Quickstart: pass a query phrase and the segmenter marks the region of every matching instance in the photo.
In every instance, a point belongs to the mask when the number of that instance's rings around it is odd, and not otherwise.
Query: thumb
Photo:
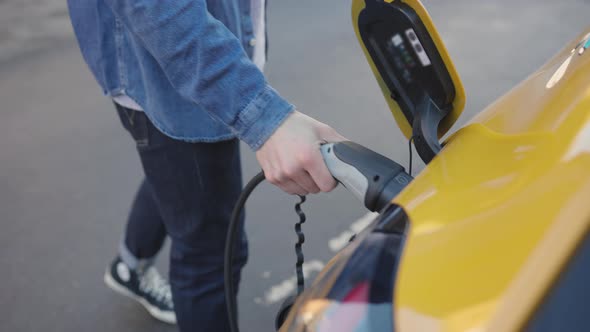
[[[343,136],[337,132],[337,131],[332,128],[328,126],[325,126],[327,127],[321,129],[319,133],[321,139],[325,141],[330,143],[335,142],[348,141],[348,139]]]

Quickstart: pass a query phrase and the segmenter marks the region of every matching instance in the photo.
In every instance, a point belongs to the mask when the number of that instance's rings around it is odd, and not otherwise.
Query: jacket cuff
[[[258,150],[282,123],[294,110],[294,106],[281,97],[273,88],[267,85],[240,113],[233,129],[237,134],[238,138],[245,142],[254,151]]]

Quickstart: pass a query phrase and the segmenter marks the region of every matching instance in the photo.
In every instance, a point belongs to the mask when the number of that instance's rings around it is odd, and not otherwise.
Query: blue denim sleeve
[[[138,39],[157,61],[176,90],[185,98],[197,104],[231,129],[243,141],[256,151],[292,111],[294,107],[268,85],[262,73],[249,59],[237,38],[225,26],[208,12],[205,0],[176,0],[172,1],[152,0],[105,0],[115,14]]]

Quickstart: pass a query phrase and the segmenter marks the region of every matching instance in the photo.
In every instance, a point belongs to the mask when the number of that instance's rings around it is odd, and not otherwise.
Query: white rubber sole
[[[175,313],[165,312],[156,307],[152,305],[144,299],[134,294],[118,283],[113,279],[108,270],[104,274],[104,281],[107,286],[116,292],[120,294],[128,297],[133,299],[138,302],[149,312],[151,316],[163,322],[170,324],[176,324],[176,318]]]

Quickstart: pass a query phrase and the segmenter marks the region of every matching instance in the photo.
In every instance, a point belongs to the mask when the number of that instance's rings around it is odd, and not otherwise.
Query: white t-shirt
[[[266,40],[265,25],[266,21],[265,14],[265,4],[266,0],[251,0],[251,15],[253,26],[253,33],[255,37],[255,41],[252,60],[260,70],[263,70],[266,60]]]
[[[251,42],[253,46],[253,52],[252,61],[262,72],[266,61],[266,38],[265,25],[266,21],[265,14],[265,8],[266,0],[251,0],[251,6],[250,10],[253,27],[254,38]],[[113,101],[123,107],[138,111],[142,111],[142,108],[131,98],[124,94],[113,96]]]

